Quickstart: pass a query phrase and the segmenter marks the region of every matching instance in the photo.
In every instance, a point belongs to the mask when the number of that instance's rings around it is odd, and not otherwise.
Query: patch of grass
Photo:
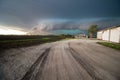
[[[98,44],[106,46],[112,48],[119,50],[120,50],[120,44],[118,43],[105,42],[97,42]]]

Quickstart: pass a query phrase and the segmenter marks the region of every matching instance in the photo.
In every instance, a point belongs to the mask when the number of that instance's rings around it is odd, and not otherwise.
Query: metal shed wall
[[[103,31],[99,31],[98,33],[97,31],[97,39],[102,39],[102,37]]]
[[[111,42],[115,42],[120,43],[120,27],[116,28],[114,28],[110,30],[110,40]]]
[[[98,31],[97,34],[97,39],[100,39],[108,41],[120,43],[120,27],[117,27],[113,28],[109,28],[105,30]]]
[[[105,30],[104,32],[103,30],[102,39],[102,40],[106,40],[109,41],[109,35],[110,37],[109,30]]]

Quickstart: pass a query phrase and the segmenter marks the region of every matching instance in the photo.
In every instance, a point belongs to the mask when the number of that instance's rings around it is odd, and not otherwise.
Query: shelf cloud
[[[62,29],[87,29],[89,25],[93,24],[97,24],[100,25],[101,28],[108,27],[109,22],[110,24],[110,26],[117,25],[120,23],[120,4],[120,0],[81,0],[0,0],[0,25],[9,26],[7,27],[11,26],[18,27],[24,29],[32,29],[36,27],[43,27],[39,29],[41,29],[46,31]],[[41,26],[41,23],[42,25],[44,21],[44,26]]]

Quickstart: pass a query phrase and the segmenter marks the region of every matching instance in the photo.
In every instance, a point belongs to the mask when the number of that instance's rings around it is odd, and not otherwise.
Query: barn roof
[[[110,27],[97,31],[97,32],[104,31],[110,29],[112,29],[120,27],[120,25],[116,26]]]

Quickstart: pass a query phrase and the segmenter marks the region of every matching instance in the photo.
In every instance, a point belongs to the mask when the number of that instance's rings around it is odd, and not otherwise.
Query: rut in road
[[[50,48],[49,48],[45,50],[39,57],[31,67],[29,70],[21,80],[35,80],[37,73],[41,74],[42,72],[42,70],[47,59],[49,51],[50,51]],[[38,71],[39,71],[39,72],[38,73]]]
[[[72,55],[76,60],[76,61],[82,65],[82,66],[88,73],[92,78],[94,80],[104,80],[97,76],[96,75],[94,71],[94,67],[93,67],[89,64],[85,62],[85,59],[81,57],[81,58],[76,57],[79,56],[75,54],[79,54],[75,52],[77,51],[75,51],[71,48],[70,47],[70,51]]]
[[[83,68],[84,69],[86,70],[89,75],[90,75],[93,80],[118,80],[120,79],[116,79],[113,77],[109,78],[111,77],[107,77],[107,75],[103,75],[95,68],[97,67],[95,67],[89,63],[89,61],[81,54],[75,50],[74,49],[74,48],[70,46],[70,42],[69,45],[69,50],[71,54],[74,58],[75,60],[76,58],[76,60]]]

